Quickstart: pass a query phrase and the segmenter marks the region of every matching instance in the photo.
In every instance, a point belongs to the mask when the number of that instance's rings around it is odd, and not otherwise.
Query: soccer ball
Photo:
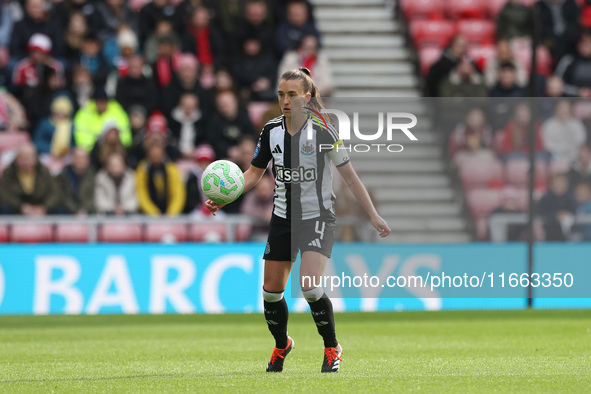
[[[239,167],[233,162],[225,160],[219,160],[209,164],[203,172],[201,179],[201,183],[203,192],[211,201],[222,204],[227,204],[233,202],[241,195],[245,184],[243,173]]]

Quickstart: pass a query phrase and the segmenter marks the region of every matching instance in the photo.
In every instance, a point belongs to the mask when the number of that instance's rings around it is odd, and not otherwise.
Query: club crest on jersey
[[[301,153],[304,155],[310,155],[314,154],[314,145],[309,141],[306,142],[306,143],[301,146]]]

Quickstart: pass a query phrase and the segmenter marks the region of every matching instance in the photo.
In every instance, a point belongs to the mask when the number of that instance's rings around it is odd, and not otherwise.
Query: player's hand
[[[222,204],[214,202],[208,199],[205,203],[204,203],[207,209],[215,216],[217,211],[225,206],[227,204]]]
[[[386,222],[383,218],[378,215],[375,216],[375,217],[371,219],[372,224],[376,229],[379,233],[379,237],[383,238],[387,236],[391,233],[391,230]]]

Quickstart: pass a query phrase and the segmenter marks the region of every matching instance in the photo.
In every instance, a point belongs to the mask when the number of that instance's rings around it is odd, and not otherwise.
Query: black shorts
[[[292,221],[273,215],[270,224],[269,234],[263,258],[266,260],[285,261],[295,261],[297,257],[298,252],[313,251],[318,252],[325,256],[330,257],[334,241],[334,232],[336,224],[334,217],[318,218],[298,221],[294,226],[294,233],[292,237]]]

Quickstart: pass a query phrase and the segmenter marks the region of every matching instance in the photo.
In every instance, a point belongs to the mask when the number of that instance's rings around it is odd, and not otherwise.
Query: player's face
[[[311,97],[310,93],[304,93],[302,86],[302,82],[299,80],[286,80],[282,79],[279,83],[278,90],[278,99],[279,105],[283,113],[286,118],[290,118],[292,113],[292,97]]]

